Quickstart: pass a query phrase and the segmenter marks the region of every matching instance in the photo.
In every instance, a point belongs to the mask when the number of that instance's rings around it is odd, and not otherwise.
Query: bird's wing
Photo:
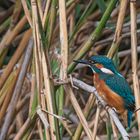
[[[133,111],[134,111],[135,107],[135,99],[132,93],[132,91],[129,85],[126,80],[122,77],[117,75],[106,75],[108,76],[104,76],[104,80],[108,87],[113,91],[123,98],[123,99],[125,103],[125,107],[130,110]]]

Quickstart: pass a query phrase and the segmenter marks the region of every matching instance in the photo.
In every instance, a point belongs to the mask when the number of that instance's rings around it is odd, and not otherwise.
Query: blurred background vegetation
[[[140,75],[140,61],[139,57],[140,47],[140,1],[119,0],[5,0],[0,0],[0,140],[18,140],[23,139],[34,140],[38,139],[45,140],[64,140],[95,139],[99,140],[110,139],[121,139],[118,133],[111,123],[107,112],[96,103],[96,99],[94,95],[73,87],[70,82],[70,76],[75,77],[92,86],[92,74],[90,69],[74,64],[73,59],[87,58],[93,55],[106,55],[113,60],[118,69],[127,80],[134,91],[136,99],[136,108],[140,105],[139,79]],[[140,111],[137,112],[138,117],[133,117],[131,128],[127,129],[131,138],[137,140],[140,136]]]

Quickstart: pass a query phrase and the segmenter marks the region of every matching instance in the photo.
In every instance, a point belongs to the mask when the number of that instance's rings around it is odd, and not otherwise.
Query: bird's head
[[[84,60],[75,60],[75,62],[85,64],[89,66],[93,69],[94,72],[96,72],[94,69],[95,66],[103,72],[105,73],[112,74],[119,74],[120,75],[115,66],[112,60],[105,56],[97,55],[98,56],[93,56],[88,59]]]

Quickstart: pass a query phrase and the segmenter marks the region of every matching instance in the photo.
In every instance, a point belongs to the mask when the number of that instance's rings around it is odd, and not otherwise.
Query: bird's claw
[[[111,107],[107,104],[105,106],[106,111],[107,110]]]
[[[115,107],[110,107],[107,103],[105,106],[106,111],[107,110],[110,108],[116,112],[117,114],[117,111]]]
[[[112,111],[113,110],[117,113],[118,113],[115,107],[112,107]]]
[[[100,107],[102,105],[100,101],[101,100],[95,100],[97,101],[97,105]]]

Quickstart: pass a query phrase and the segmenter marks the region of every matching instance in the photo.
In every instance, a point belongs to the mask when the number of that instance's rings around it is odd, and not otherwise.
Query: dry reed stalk
[[[65,0],[59,0],[59,13],[60,29],[60,35],[61,51],[61,62],[60,75],[60,79],[65,80],[67,79],[67,75],[68,59],[68,38],[67,29],[66,14]]]
[[[127,8],[128,2],[128,0],[121,0],[119,12],[117,23],[114,37],[111,47],[107,55],[109,58],[112,58],[114,55],[116,51],[119,46],[121,39],[121,34],[123,26],[123,24]]]
[[[46,108],[45,95],[43,94],[41,94],[41,105],[43,110],[46,110]],[[45,135],[46,135],[46,139],[49,140],[50,140],[50,136],[49,129],[46,129],[44,128],[46,132]],[[47,116],[48,118],[48,114],[46,114]]]
[[[92,93],[89,97],[84,109],[83,113],[84,113],[85,118],[87,118],[89,114],[91,109],[93,106],[95,102],[95,97]],[[81,122],[78,124],[78,126],[73,136],[73,140],[81,139],[80,138],[83,128]]]
[[[1,99],[3,95],[6,96],[3,94],[6,94],[4,93],[8,91],[8,90],[7,86],[10,85],[14,78],[16,74],[14,74],[18,71],[16,69],[14,70],[13,71],[8,78],[5,84],[0,91],[0,98]],[[0,106],[2,101],[0,100]],[[18,69],[19,69],[19,68],[18,67]]]
[[[131,15],[130,13],[131,19],[131,50],[132,66],[132,72],[133,82],[134,92],[136,104],[136,109],[139,109],[140,107],[140,90],[138,77],[137,72],[138,72],[138,68],[137,65],[138,67],[137,52],[137,32],[136,34],[137,29],[136,14],[137,16],[136,11],[136,1],[130,1],[130,11]],[[137,111],[136,114],[137,116],[138,126],[139,140],[140,138],[140,111]]]
[[[37,85],[38,97],[38,101],[40,105],[40,96],[42,89],[41,90],[42,86],[41,85],[42,81],[41,72],[42,74],[41,69],[42,69],[41,66],[42,68],[41,63],[41,54],[40,50],[41,44],[40,40],[39,25],[38,26],[39,22],[38,22],[39,20],[38,19],[37,4],[35,0],[33,0],[31,1],[32,7],[32,11],[33,27],[33,32],[34,46],[35,46],[34,49],[34,53],[35,67],[36,77]]]
[[[25,132],[26,130],[27,132],[27,129],[31,126],[31,122],[32,122],[30,118],[27,118],[27,120],[25,122],[16,135],[13,140],[20,140]]]
[[[100,104],[97,108],[96,114],[94,127],[93,132],[93,139],[96,139],[97,132],[99,120],[100,113],[101,109]]]
[[[122,32],[123,24],[126,12],[128,4],[128,0],[121,0],[120,2],[120,6],[118,18],[117,23],[116,29],[114,37],[114,42],[120,38]]]
[[[127,62],[129,62],[129,57],[127,55],[123,60],[119,67],[119,71],[120,70],[124,67],[125,67]]]
[[[67,75],[68,59],[68,41],[67,26],[66,15],[66,11],[65,0],[59,0],[59,15],[60,35],[61,52],[61,59],[60,74],[60,79],[65,80],[67,79]],[[63,114],[63,110],[64,98],[64,91],[63,87],[60,87],[59,100],[58,114],[61,115]]]
[[[17,62],[23,53],[25,49],[30,37],[32,32],[30,28],[29,30],[26,31],[17,49],[10,61],[6,67],[3,73],[0,78],[0,90],[2,88],[11,71],[12,71],[14,66]]]
[[[26,23],[27,21],[26,16],[22,17],[22,18],[15,27],[12,31],[8,31],[6,35],[6,37],[5,35],[0,44],[0,54],[2,54],[3,50],[8,47],[13,40],[16,35],[21,31],[23,27]]]
[[[94,14],[93,12],[90,16],[89,14],[88,20],[93,20],[98,19],[101,15],[101,11],[98,9],[94,11]]]
[[[115,140],[119,139],[118,138],[118,131],[111,117],[110,119],[112,127],[113,135]]]
[[[16,123],[15,119],[13,123],[12,121],[12,124],[11,124],[6,137],[9,138],[12,133],[14,130]]]
[[[39,134],[40,140],[43,140],[43,131],[42,127],[41,122],[39,119],[37,122],[37,128],[39,132]]]
[[[16,116],[16,127],[18,131],[22,126],[24,124],[23,113],[20,111]]]
[[[20,110],[26,106],[27,108],[27,104],[26,104],[29,100],[30,97],[28,93],[19,103],[19,100],[16,106],[16,112],[17,114]]]
[[[43,19],[43,14],[42,5],[42,1],[40,0],[37,1],[38,10],[41,22],[42,23]],[[42,25],[43,25],[44,24],[42,24]]]
[[[10,16],[12,15],[14,8],[14,6],[11,6],[9,9],[4,11],[3,14],[1,11],[0,18],[0,25],[3,21],[4,23],[4,19],[5,20]]]
[[[49,20],[49,24],[48,29],[49,29],[47,33],[48,33],[48,46],[47,44],[48,48],[50,48],[52,40],[53,33],[55,26],[56,17],[57,9],[57,1],[56,0],[52,0],[51,2],[50,11]]]
[[[33,127],[32,125],[32,129],[30,126],[28,129],[28,133],[27,131],[26,135],[23,135],[23,139],[27,140],[31,140],[31,138],[33,135],[35,130],[36,125],[36,121]],[[38,132],[36,132],[34,133],[38,134]]]
[[[60,121],[68,133],[70,137],[72,137],[72,133],[71,130],[70,130],[68,125],[67,122],[66,122],[62,120]]]
[[[67,17],[69,17],[77,4],[78,4],[80,0],[75,0],[67,9],[66,13]]]
[[[1,56],[0,62],[0,66],[2,66],[4,58],[6,55],[8,51],[9,47],[10,44],[16,35],[20,32],[27,21],[26,17],[24,16],[15,27],[16,28],[12,29],[9,28],[2,40],[0,44],[0,58]],[[11,24],[12,26],[12,23]]]
[[[129,49],[127,50],[118,52],[118,56],[121,57],[128,56],[129,55],[130,57],[131,53],[131,49]],[[137,46],[137,53],[140,53],[140,46]]]
[[[91,130],[90,130],[87,122],[79,105],[74,95],[72,88],[71,89],[70,85],[66,85],[68,86],[64,86],[65,90],[65,92],[66,92],[70,95],[70,99],[73,106],[78,116],[81,123],[82,124],[85,131],[89,139],[89,140],[93,140],[93,138]]]
[[[108,44],[112,41],[113,41],[114,38],[112,37],[113,36],[109,37],[106,39],[101,40],[96,42],[95,45],[102,45],[103,46]],[[121,36],[122,39],[130,37],[131,33],[132,32],[125,32],[127,33],[123,33]],[[138,35],[140,33],[140,29],[138,29],[137,32]]]
[[[29,114],[31,114],[32,110],[32,106],[35,95],[35,86],[36,80],[35,82],[36,78],[35,80],[35,75],[33,71],[32,73],[31,86],[31,95],[29,105]],[[32,65],[34,65],[33,63]],[[33,62],[34,62],[34,61],[33,60]]]
[[[27,6],[27,4],[25,0],[21,0],[21,1],[24,11],[25,14],[29,24],[30,24],[31,29],[32,27],[32,21],[30,12]]]
[[[50,81],[48,68],[47,65],[48,67],[46,60],[44,52],[42,52],[42,61],[43,75],[45,88],[44,92],[47,103],[47,108],[50,113],[54,114],[53,106],[51,105],[53,105],[52,98],[51,85]],[[56,135],[54,134],[55,130],[55,126],[54,117],[50,115],[49,116],[49,121],[50,125],[51,137],[54,139],[52,140],[56,140]]]
[[[69,29],[70,27],[69,31],[69,35],[71,35],[74,29],[74,25],[75,23],[74,19],[75,11],[72,11],[72,12],[69,17],[70,23],[69,22],[70,26]]]
[[[45,23],[47,18],[48,13],[51,1],[52,0],[48,0],[46,3],[45,12],[44,13],[42,22],[43,28],[45,27]]]
[[[7,83],[9,84],[5,87],[9,86],[8,87],[7,89],[9,90],[5,90],[6,96],[3,102],[2,106],[0,110],[0,127],[3,119],[3,118],[5,115],[9,104],[13,94],[13,92],[16,82],[19,72],[20,69],[18,69],[12,73],[11,72],[11,76],[15,76],[11,79],[10,83]]]
[[[103,109],[100,113],[101,122],[105,122],[107,120],[106,115],[106,111],[104,110]],[[95,119],[94,119],[90,122],[89,123],[89,127],[92,128],[93,128],[95,123]],[[97,127],[100,128],[100,126]],[[98,126],[100,123],[99,121],[99,123]],[[93,116],[93,118],[94,118],[94,117]],[[96,137],[97,137],[97,136],[96,135]]]
[[[11,18],[11,22],[10,29],[12,30],[16,25],[18,21],[19,17],[21,13],[22,8],[21,3],[21,1],[20,0],[16,0],[15,7],[14,5],[14,10]]]
[[[66,14],[67,19],[70,15],[72,11],[73,9],[74,11],[74,9],[78,3],[79,1],[80,0],[75,0],[74,4],[73,2],[68,8],[67,7]],[[59,33],[59,24],[57,24],[54,30],[52,38],[52,42],[56,37],[57,33]]]
[[[10,24],[11,17],[8,17],[0,26],[0,35],[6,31]]]

